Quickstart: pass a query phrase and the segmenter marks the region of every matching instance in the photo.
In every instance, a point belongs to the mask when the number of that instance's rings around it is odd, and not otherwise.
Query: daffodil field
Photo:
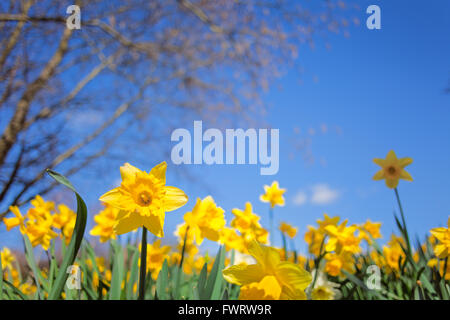
[[[32,200],[26,213],[16,206],[10,206],[10,216],[2,220],[8,231],[18,227],[23,238],[25,260],[22,264],[9,248],[2,248],[0,270],[0,300],[50,299],[85,300],[119,299],[162,300],[175,299],[198,300],[276,300],[395,299],[450,299],[450,293],[450,218],[447,228],[435,228],[419,239],[413,239],[407,229],[407,213],[403,211],[398,185],[400,179],[412,181],[412,177],[404,168],[412,163],[412,158],[398,158],[392,150],[384,159],[373,159],[382,168],[374,175],[373,180],[383,180],[397,202],[398,210],[394,217],[398,230],[386,244],[380,244],[381,222],[356,222],[326,214],[302,236],[308,247],[308,252],[299,252],[293,245],[298,229],[287,222],[278,221],[277,212],[283,209],[285,192],[275,180],[271,186],[264,186],[265,191],[258,200],[266,202],[270,226],[263,226],[250,201],[242,208],[232,209],[233,219],[227,224],[223,210],[211,196],[196,200],[193,210],[185,213],[183,222],[174,230],[164,230],[165,213],[184,207],[189,198],[183,191],[166,183],[166,163],[162,162],[147,172],[126,163],[120,169],[122,180],[120,186],[99,196],[105,208],[93,216],[95,226],[90,230],[86,230],[88,215],[82,196],[66,178],[53,171],[47,170],[51,177],[74,192],[77,202],[76,212],[65,205],[47,201],[38,195]],[[86,237],[88,233],[102,243],[109,243],[109,254],[99,255]],[[217,243],[217,252],[211,255],[198,248],[205,241]],[[166,233],[174,233],[179,241],[176,246],[163,245]],[[280,247],[271,246],[275,233],[281,233],[283,241]],[[44,252],[44,260],[35,256],[36,249]]]

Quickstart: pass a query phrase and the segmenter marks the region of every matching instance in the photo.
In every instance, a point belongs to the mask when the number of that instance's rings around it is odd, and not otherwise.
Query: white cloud
[[[307,197],[306,193],[302,191],[298,191],[296,195],[295,195],[293,199],[293,203],[297,206],[300,206],[304,205],[307,201]]]
[[[335,201],[339,196],[340,195],[338,191],[330,188],[327,184],[316,184],[311,188],[312,190],[311,203],[320,205],[329,204]]]

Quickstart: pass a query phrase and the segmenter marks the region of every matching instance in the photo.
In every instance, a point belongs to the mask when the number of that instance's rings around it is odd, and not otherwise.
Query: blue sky
[[[271,106],[267,119],[271,126],[280,130],[280,170],[276,176],[260,176],[258,166],[244,165],[216,165],[193,168],[193,174],[201,174],[200,179],[210,186],[209,192],[202,186],[168,175],[168,184],[182,188],[191,199],[184,208],[166,215],[165,233],[170,236],[184,213],[192,208],[197,197],[203,198],[210,193],[219,205],[225,209],[228,224],[231,218],[231,208],[243,208],[246,201],[252,202],[255,212],[262,216],[262,223],[268,227],[267,204],[258,201],[264,185],[276,180],[287,190],[285,207],[275,209],[275,221],[285,221],[299,227],[299,235],[296,239],[296,247],[305,250],[303,235],[308,225],[313,223],[325,213],[348,218],[350,223],[359,223],[369,219],[382,222],[383,242],[395,228],[393,213],[397,208],[393,190],[386,188],[383,182],[371,180],[378,167],[371,160],[376,157],[383,157],[393,148],[399,157],[413,157],[414,163],[407,168],[415,182],[400,181],[399,190],[411,234],[424,236],[430,228],[445,225],[450,212],[450,132],[448,123],[450,119],[450,94],[443,93],[450,78],[450,18],[450,3],[445,1],[358,1],[362,10],[354,12],[361,22],[359,26],[350,27],[350,37],[346,38],[341,35],[326,35],[331,48],[326,48],[324,39],[319,39],[314,49],[303,47],[299,55],[304,72],[299,76],[294,70],[275,82],[264,98]],[[85,197],[93,213],[99,208],[97,198],[119,178],[118,161],[116,171]],[[365,8],[371,4],[378,4],[381,8],[382,30],[368,30],[365,25],[366,17]],[[295,150],[293,141],[304,139],[311,142],[306,151],[313,156],[314,161],[304,161],[301,151]],[[18,244],[17,237],[10,233],[1,241],[10,246]],[[139,164],[143,170],[148,170],[157,163]],[[168,158],[170,172],[174,166]],[[323,201],[313,201],[314,195]],[[280,245],[278,233],[275,242]],[[167,142],[172,144],[168,135]]]

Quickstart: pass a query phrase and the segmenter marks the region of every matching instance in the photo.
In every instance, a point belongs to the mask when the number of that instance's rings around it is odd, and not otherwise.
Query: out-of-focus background
[[[264,185],[276,180],[286,190],[286,206],[274,208],[275,222],[286,221],[299,228],[296,247],[304,250],[303,234],[308,226],[325,213],[349,219],[350,223],[359,223],[369,219],[382,222],[383,242],[395,228],[392,214],[397,209],[393,192],[371,177],[378,169],[371,159],[384,158],[391,148],[401,157],[413,157],[414,163],[407,168],[415,182],[400,181],[399,188],[410,232],[423,238],[430,228],[445,225],[450,211],[450,129],[449,58],[450,3],[444,0],[436,1],[199,1],[195,0],[161,1],[12,1],[0,2],[0,215],[9,216],[8,207],[14,203],[26,210],[30,199],[39,194],[48,199],[74,206],[73,196],[53,183],[43,170],[51,168],[69,177],[89,206],[88,230],[93,226],[93,216],[102,208],[98,197],[120,183],[119,167],[126,161],[146,171],[163,160],[169,163],[167,182],[184,190],[189,197],[188,205],[166,215],[165,231],[169,239],[185,212],[192,208],[197,198],[212,195],[230,221],[232,208],[242,208],[248,200],[268,227],[268,205],[259,201]],[[276,128],[280,130],[280,170],[275,176],[261,176],[258,165],[174,165],[170,160],[171,133],[176,127],[193,131],[193,120],[203,120],[203,128]],[[78,3],[81,9],[81,30],[66,29],[66,7]],[[18,229],[7,233],[3,222],[0,226],[0,246],[23,247]],[[368,30],[366,9],[373,3],[381,8],[381,30]]]

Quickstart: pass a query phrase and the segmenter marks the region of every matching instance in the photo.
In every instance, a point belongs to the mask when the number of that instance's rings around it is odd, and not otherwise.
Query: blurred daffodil
[[[279,230],[284,234],[291,238],[293,238],[296,236],[298,229],[295,227],[294,227],[287,223],[283,222],[282,221],[279,227]]]
[[[264,186],[265,193],[259,197],[262,202],[266,202],[270,203],[272,209],[276,206],[274,205],[284,206],[285,202],[283,195],[286,191],[286,189],[283,189],[279,188],[279,185],[277,181],[274,181],[271,186],[265,185]]]
[[[192,211],[188,212],[183,216],[186,224],[189,228],[188,233],[193,235],[195,242],[199,245],[202,243],[204,238],[214,241],[219,241],[220,237],[220,231],[225,225],[224,210],[220,207],[218,207],[211,196],[207,196],[202,201],[199,197]]]
[[[385,179],[386,186],[392,189],[396,188],[400,178],[409,181],[413,181],[413,178],[411,176],[404,168],[413,162],[413,159],[408,157],[398,159],[393,149],[387,155],[385,159],[375,158],[373,161],[382,168],[374,175],[373,180],[380,180]]]
[[[98,213],[94,218],[94,220],[97,224],[94,227],[90,232],[91,235],[100,237],[100,242],[103,243],[111,239],[116,239],[116,234],[114,230],[114,227],[116,223],[116,219],[119,212],[119,210],[111,206],[106,206],[106,208]]]
[[[447,228],[443,227],[435,228],[430,231],[433,236],[439,241],[438,243],[434,245],[434,252],[437,257],[443,259],[449,256],[450,254],[450,218],[449,216],[447,223]]]

